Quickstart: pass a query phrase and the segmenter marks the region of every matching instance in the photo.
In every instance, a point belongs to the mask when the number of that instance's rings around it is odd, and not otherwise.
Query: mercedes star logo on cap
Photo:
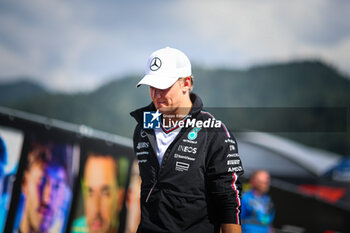
[[[161,61],[158,57],[154,57],[151,62],[150,67],[150,68],[152,71],[156,71],[161,67],[162,63]]]

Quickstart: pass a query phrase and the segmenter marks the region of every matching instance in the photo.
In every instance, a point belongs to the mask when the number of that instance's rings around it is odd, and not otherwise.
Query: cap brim
[[[178,79],[178,77],[173,77],[157,75],[145,75],[141,81],[135,86],[138,87],[141,85],[148,85],[158,89],[166,89],[172,86]]]

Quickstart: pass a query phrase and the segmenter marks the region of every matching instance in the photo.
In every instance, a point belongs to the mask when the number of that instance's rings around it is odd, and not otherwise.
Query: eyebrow
[[[101,190],[102,191],[110,191],[111,189],[111,187],[107,185],[104,185]]]
[[[101,189],[101,191],[107,191],[111,190],[111,187],[108,185],[103,185]],[[92,192],[96,189],[93,189],[93,188],[89,186],[88,189],[89,192]]]

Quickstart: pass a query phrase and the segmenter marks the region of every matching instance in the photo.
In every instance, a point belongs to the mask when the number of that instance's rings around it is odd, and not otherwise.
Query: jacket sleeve
[[[140,126],[138,123],[135,127],[133,135],[133,143],[134,155],[136,156],[137,149],[137,145],[139,141],[140,127]]]
[[[206,170],[209,192],[215,211],[215,213],[220,223],[228,223],[241,224],[240,214],[241,208],[241,191],[242,187],[239,178],[244,173],[241,161],[238,152],[237,143],[235,139],[225,126],[222,126],[221,131],[212,134],[210,142],[208,146],[208,150]]]

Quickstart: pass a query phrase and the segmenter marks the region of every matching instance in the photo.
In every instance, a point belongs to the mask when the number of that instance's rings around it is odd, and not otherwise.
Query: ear
[[[182,90],[184,94],[185,94],[191,91],[192,87],[191,77],[187,77],[185,78],[184,79],[182,85]]]
[[[190,88],[192,87],[191,78],[192,77],[186,77],[184,81],[184,86]]]
[[[81,188],[83,196],[84,200],[85,199],[87,195],[86,186],[84,178],[81,178]]]
[[[122,208],[124,199],[125,191],[125,189],[123,188],[119,188],[117,193],[118,199],[117,207],[117,211],[120,212]]]
[[[23,176],[22,183],[22,191],[25,196],[27,196],[28,192],[28,187],[27,180],[30,178],[28,177],[29,175],[28,171],[25,171]]]
[[[249,183],[252,188],[255,187],[255,179],[253,178],[252,177],[249,181]]]

